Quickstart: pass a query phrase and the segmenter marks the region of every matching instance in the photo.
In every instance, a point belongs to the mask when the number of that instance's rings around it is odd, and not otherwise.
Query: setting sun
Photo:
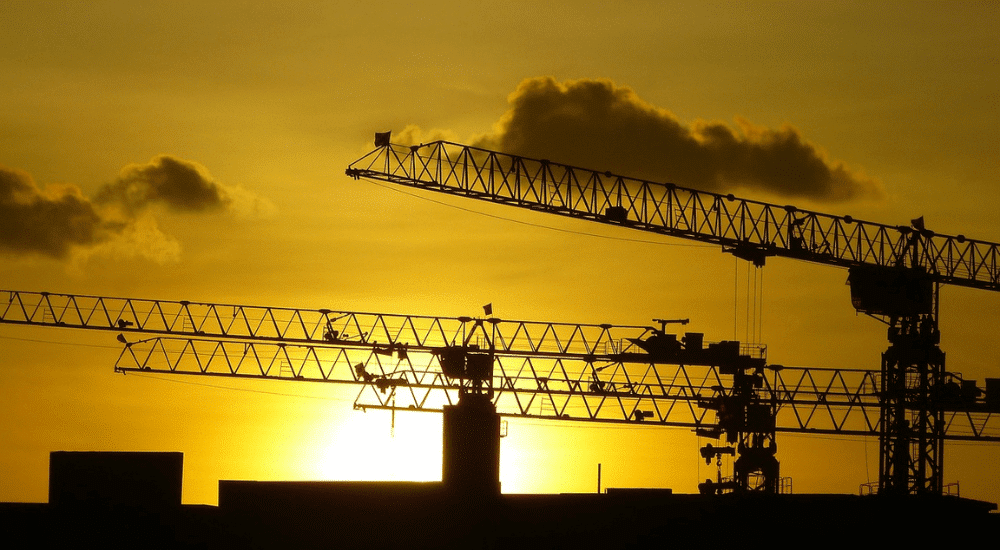
[[[219,505],[221,480],[272,482],[430,482],[405,490],[432,491],[445,482],[443,404],[474,394],[487,427],[500,415],[499,480],[502,494],[592,494],[610,488],[689,496],[740,486],[737,457],[749,456],[793,494],[889,492],[943,494],[992,503],[1000,501],[997,394],[1000,365],[999,241],[1000,11],[996,2],[637,2],[605,3],[336,2],[11,2],[3,4],[0,42],[0,361],[5,397],[0,406],[0,502],[46,503],[51,451],[183,452],[183,504]],[[65,313],[83,302],[97,314],[75,320]],[[468,461],[495,475],[493,456]],[[927,466],[929,487],[906,485]]]

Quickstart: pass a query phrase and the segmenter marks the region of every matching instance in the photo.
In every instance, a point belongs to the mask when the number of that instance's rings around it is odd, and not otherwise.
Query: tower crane
[[[869,436],[879,434],[884,400],[877,371],[846,368],[827,369],[768,365],[764,347],[728,342],[706,342],[701,333],[666,334],[666,319],[658,326],[558,323],[463,317],[457,318],[79,295],[0,290],[0,323],[113,331],[124,346],[114,368],[121,373],[161,373],[359,385],[356,409],[439,411],[459,418],[445,423],[443,478],[446,483],[482,491],[497,490],[499,441],[498,415],[580,422],[595,422],[687,428],[714,438],[725,434],[729,446],[705,448],[705,460],[739,451],[732,481],[703,487],[707,492],[732,488],[778,491],[780,480],[773,446],[775,432]],[[1000,405],[954,374],[947,374],[950,399],[941,401],[947,418],[943,439],[1000,443]],[[453,441],[474,438],[474,447],[487,449],[479,459],[470,459],[467,446]],[[449,432],[448,426],[460,425],[472,415],[472,428]]]
[[[869,428],[880,437],[879,493],[887,494],[943,492],[943,442],[948,438],[947,403],[956,382],[944,369],[944,353],[939,349],[938,307],[939,285],[948,284],[993,291],[1000,291],[1000,244],[965,237],[938,234],[924,227],[922,218],[900,227],[753,200],[628,177],[444,141],[409,146],[391,145],[391,133],[376,133],[375,149],[347,167],[349,177],[375,180],[719,245],[723,251],[762,267],[772,255],[847,268],[854,308],[887,324],[889,346],[882,359],[874,391],[878,401],[878,420]],[[1000,391],[997,382],[988,380],[987,393],[992,401]],[[975,393],[975,387],[967,383],[968,393]],[[776,401],[780,392],[770,394]]]

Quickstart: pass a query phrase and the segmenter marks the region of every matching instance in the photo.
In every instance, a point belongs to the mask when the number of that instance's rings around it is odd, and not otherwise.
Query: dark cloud
[[[205,169],[197,164],[162,154],[145,164],[132,164],[123,168],[117,180],[104,186],[95,197],[95,202],[103,204],[115,204],[132,213],[142,210],[153,204],[160,203],[175,211],[190,212],[218,211],[226,208],[233,202],[226,189],[214,181]]]
[[[124,256],[144,256],[158,262],[176,261],[181,247],[176,241],[159,230],[151,206],[161,204],[174,211],[198,213],[217,211],[225,209],[256,217],[269,215],[274,209],[269,202],[243,189],[225,187],[215,182],[204,168],[197,164],[162,154],[145,164],[126,165],[114,182],[104,185],[92,200],[84,196],[77,187],[68,185],[39,188],[27,173],[0,167],[0,252],[16,255],[36,254],[63,260],[75,252],[85,257],[96,252]]]
[[[506,152],[635,177],[716,192],[743,189],[756,190],[789,197],[802,197],[823,201],[838,201],[859,198],[876,198],[884,195],[880,184],[838,162],[828,159],[824,152],[804,139],[797,129],[787,124],[776,130],[755,126],[737,117],[735,128],[725,123],[699,121],[689,125],[682,124],[671,112],[645,102],[630,88],[617,86],[609,80],[579,80],[560,83],[549,77],[524,80],[509,97],[510,108],[496,124],[493,132],[475,140],[475,145]],[[404,131],[404,138],[418,137],[421,132],[411,127]]]
[[[104,240],[116,231],[120,231],[121,226],[103,219],[91,202],[81,195],[79,189],[69,186],[47,188],[44,192],[37,187],[30,175],[19,171],[0,167],[0,249],[15,254],[36,253],[56,258],[65,258],[74,246],[92,246]]]

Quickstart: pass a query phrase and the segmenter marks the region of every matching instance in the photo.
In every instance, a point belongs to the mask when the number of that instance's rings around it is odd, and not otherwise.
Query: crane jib
[[[610,224],[723,246],[723,250],[762,266],[768,257],[777,256],[842,267],[870,267],[919,269],[933,282],[1000,291],[1000,244],[965,237],[939,234],[925,228],[922,219],[913,220],[910,225],[889,225],[769,203],[649,181],[442,141],[412,146],[382,145],[349,166],[345,173],[354,178],[366,178]]]

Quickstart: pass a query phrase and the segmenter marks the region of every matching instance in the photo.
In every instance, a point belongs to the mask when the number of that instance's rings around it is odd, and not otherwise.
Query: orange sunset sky
[[[347,165],[371,149],[373,132],[392,130],[400,140],[450,139],[487,144],[557,161],[689,185],[900,226],[921,215],[931,230],[999,242],[1000,6],[997,2],[479,2],[5,1],[0,10],[0,289],[448,316],[479,315],[487,302],[500,318],[645,325],[655,318],[691,317],[687,330],[704,332],[709,341],[744,337],[746,265],[713,247],[455,198],[389,188],[344,176]],[[392,432],[388,413],[352,411],[356,389],[278,382],[115,375],[119,347],[112,333],[0,325],[0,501],[45,502],[50,450],[157,450],[185,452],[184,502],[215,504],[218,479],[440,480],[440,417],[429,414],[399,414]],[[701,442],[687,431],[511,419],[501,446],[501,482],[505,492],[593,492],[600,462],[606,486],[668,487],[687,493],[716,472],[697,455]],[[883,325],[852,310],[844,269],[772,258],[762,270],[760,337],[773,364],[877,369],[887,342]],[[779,459],[796,492],[856,493],[860,484],[878,479],[878,440],[778,434]],[[950,287],[942,290],[941,329],[947,369],[972,379],[1000,378],[1000,294]],[[1000,501],[1000,445],[947,444],[944,483],[960,482],[962,497]],[[731,144],[731,151],[768,150],[762,170],[723,169],[726,158],[679,155],[668,146],[679,138]]]

